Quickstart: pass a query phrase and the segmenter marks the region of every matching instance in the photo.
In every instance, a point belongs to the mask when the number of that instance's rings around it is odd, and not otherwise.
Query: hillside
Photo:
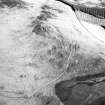
[[[105,56],[105,31],[102,25],[95,23],[94,25],[95,17],[92,21],[92,16],[86,13],[79,11],[75,11],[69,6],[65,4],[60,1],[48,0],[32,0],[28,1],[24,0],[0,0],[0,81],[0,105],[64,105],[69,105],[70,103],[68,99],[67,102],[63,102],[59,95],[55,92],[62,88],[62,84],[56,91],[56,85],[65,80],[65,87],[72,84],[72,77],[73,79],[73,84],[74,82],[76,76],[80,76],[94,74],[104,72],[105,64],[105,60],[104,62]],[[98,94],[103,97],[102,91],[95,84],[92,88],[94,88],[92,91],[96,89],[99,92],[93,91],[93,99],[94,97],[94,93]],[[83,19],[82,20],[82,16],[84,16],[89,20],[87,17],[91,17],[91,20],[89,22]],[[99,81],[104,80],[104,75],[98,77]],[[104,88],[104,82],[98,85]],[[100,1],[96,1],[94,5],[98,4]],[[66,94],[62,92],[62,96]],[[66,80],[70,81],[66,83]]]

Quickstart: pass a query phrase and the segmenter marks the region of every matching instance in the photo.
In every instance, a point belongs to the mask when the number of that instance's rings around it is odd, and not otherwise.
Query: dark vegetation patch
[[[60,102],[56,97],[52,96],[42,95],[44,94],[40,93],[36,96],[34,97],[36,97],[40,100],[41,104],[42,105],[60,105]]]
[[[105,96],[102,96],[89,103],[85,103],[84,105],[105,105]]]
[[[56,17],[56,14],[49,12],[51,11],[46,11],[42,10],[40,16],[36,17],[40,20],[47,21],[48,19],[52,19],[52,18]]]
[[[59,9],[56,9],[47,5],[43,5],[41,8],[43,9],[41,10],[50,10],[51,9],[58,12],[59,13],[63,13],[63,11]]]
[[[54,9],[51,7],[47,5],[45,5],[40,8],[42,9],[40,14],[41,15],[37,16],[37,20],[41,21],[45,22],[43,21],[48,21],[48,19],[52,19],[57,17],[57,13],[59,13],[58,10]],[[59,9],[59,11],[60,11],[60,10]]]
[[[104,29],[105,29],[105,26],[100,26]]]
[[[55,87],[55,92],[58,97],[59,99],[60,97],[60,99],[64,104],[65,105],[82,105],[80,104],[84,102],[84,100],[86,100],[88,98],[91,91],[91,87],[89,85],[85,84],[78,84],[74,83],[76,84],[73,83],[69,88],[68,85],[69,84],[63,84],[61,83],[59,87],[58,83]]]
[[[57,18],[57,14],[59,14],[63,12],[62,10],[56,9],[52,7],[51,7],[48,5],[43,5],[41,8],[40,16],[39,14],[36,19],[32,21],[32,26],[34,27],[33,31],[35,28],[37,24],[38,26],[38,22],[39,23],[45,24],[43,23],[48,22],[49,19],[53,19]]]
[[[24,8],[26,5],[26,3],[24,1],[20,0],[1,0],[0,3],[0,7],[3,8],[7,7],[10,8],[16,7],[20,8]]]
[[[105,71],[105,61],[102,57],[98,56],[89,56],[87,57],[83,54],[76,53],[75,55],[74,53],[74,55],[69,63],[69,65],[67,69],[67,72],[73,72],[73,71],[77,72],[78,75],[82,75],[82,74],[84,75],[87,74],[85,75],[90,74],[99,73],[103,71],[104,73]]]
[[[105,72],[101,72],[101,73],[90,74],[81,76],[78,76],[74,78],[76,81],[83,81],[94,80],[96,78],[100,78],[105,77]]]
[[[94,89],[93,86],[95,85],[88,85],[88,83],[86,84],[81,82],[77,83],[75,81],[72,84],[69,82],[73,82],[73,81],[69,81],[67,80],[66,82],[66,79],[64,84],[64,81],[59,83],[55,85],[55,93],[58,97],[64,104],[65,105],[102,105],[100,104],[104,105],[105,100],[105,96],[103,96],[100,92],[100,95],[98,91],[96,91],[94,93]],[[68,81],[69,84],[67,84],[67,81]],[[95,87],[96,89],[97,87],[97,86]],[[98,83],[96,84],[98,85]],[[70,83],[71,85],[69,85]],[[96,95],[97,93],[97,97]]]
[[[79,56],[74,56],[71,62],[69,63],[73,63],[73,61],[78,60],[78,64],[77,62],[74,62],[74,64],[69,64],[69,71],[77,70],[77,76],[74,77],[69,80],[64,80],[60,82],[55,85],[55,93],[58,97],[64,104],[65,105],[101,105],[101,101],[102,103],[102,105],[104,105],[105,99],[105,97],[100,97],[98,89],[97,88],[101,88],[99,86],[97,87],[96,85],[100,85],[98,84],[103,83],[104,85],[105,79],[105,63],[103,58],[99,57],[93,57],[87,58],[89,57]],[[97,90],[97,91],[94,92],[94,88],[92,87],[95,87]],[[97,97],[96,99],[96,95],[97,93]],[[105,87],[105,85],[102,86]],[[95,102],[94,100],[95,98]],[[79,73],[80,72],[82,73]]]

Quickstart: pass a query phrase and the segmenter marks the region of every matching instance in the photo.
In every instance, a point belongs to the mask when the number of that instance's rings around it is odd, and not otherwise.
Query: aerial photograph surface
[[[105,0],[0,0],[0,105],[105,105]]]

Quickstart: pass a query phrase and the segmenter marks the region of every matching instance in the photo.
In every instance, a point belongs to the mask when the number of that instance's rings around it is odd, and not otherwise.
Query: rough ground
[[[96,73],[103,71],[105,66],[104,60],[105,56],[104,52],[105,50],[104,35],[104,30],[100,26],[94,25],[88,23],[80,22],[71,8],[58,1],[48,0],[49,1],[43,0],[32,0],[28,1],[14,0],[0,0],[0,105],[61,105],[63,104],[60,100],[55,93],[55,84],[63,80],[70,79],[77,75]],[[94,27],[94,35],[91,28],[89,27]],[[99,37],[98,31],[101,35]],[[9,3],[6,1],[10,1]]]

